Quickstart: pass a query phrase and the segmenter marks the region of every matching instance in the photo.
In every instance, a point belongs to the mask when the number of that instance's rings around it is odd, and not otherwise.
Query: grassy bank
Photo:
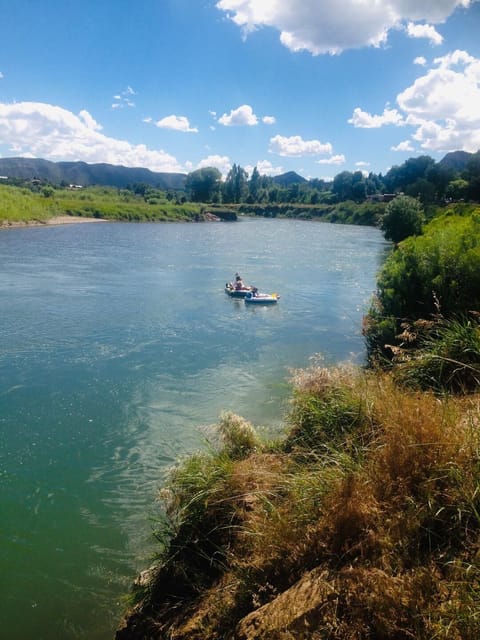
[[[238,206],[239,212],[248,215],[254,215],[266,217],[283,217],[310,220],[320,220],[325,222],[373,226],[377,225],[381,216],[385,210],[385,204],[376,202],[366,203],[356,203],[352,201],[346,201],[333,204],[321,204],[311,205],[294,203],[276,204],[243,204]]]
[[[137,606],[117,635],[117,640],[147,638],[206,639],[260,639],[325,638],[341,640],[369,638],[474,640],[480,635],[480,558],[480,468],[479,395],[439,398],[430,393],[416,393],[396,385],[389,374],[344,368],[330,370],[316,367],[294,373],[291,407],[284,436],[275,442],[263,442],[249,423],[229,413],[222,417],[209,452],[195,455],[176,467],[162,496],[165,504],[165,527],[158,533],[162,549],[155,568],[146,573],[136,587]]]
[[[36,192],[26,188],[0,185],[0,224],[24,222],[44,222],[54,217],[67,215],[125,221],[190,221],[203,219],[202,205],[191,203],[177,204],[161,198],[152,198],[148,201],[128,190],[121,190],[105,187],[94,187],[77,190],[45,188]]]

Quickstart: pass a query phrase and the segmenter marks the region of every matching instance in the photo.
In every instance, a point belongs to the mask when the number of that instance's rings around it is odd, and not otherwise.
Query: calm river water
[[[196,224],[87,224],[0,231],[0,636],[14,640],[105,640],[112,637],[122,611],[120,600],[137,572],[149,564],[156,513],[155,496],[166,468],[178,457],[203,445],[202,426],[216,422],[222,410],[232,410],[269,429],[280,428],[288,389],[288,368],[306,366],[312,354],[323,353],[327,362],[364,359],[360,320],[375,287],[375,276],[387,246],[377,229],[287,220],[243,219],[236,223]],[[247,282],[282,295],[277,307],[251,308],[224,295],[223,285],[238,270]]]

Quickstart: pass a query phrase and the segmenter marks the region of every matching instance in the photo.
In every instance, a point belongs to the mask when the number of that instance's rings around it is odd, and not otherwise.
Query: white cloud
[[[303,140],[301,136],[296,136],[286,137],[277,135],[270,139],[269,151],[277,154],[281,156],[292,157],[299,157],[317,155],[332,154],[332,145],[329,143],[323,143],[317,140]]]
[[[189,121],[187,117],[183,116],[170,115],[163,118],[157,121],[155,125],[160,128],[164,128],[184,132],[198,132],[198,128],[191,127]]]
[[[211,155],[198,162],[197,169],[208,167],[215,167],[221,172],[223,176],[226,176],[230,170],[232,166],[231,162],[228,156]]]
[[[443,42],[443,38],[436,30],[433,26],[426,24],[416,24],[409,22],[407,26],[407,33],[409,37],[416,38],[424,38],[430,40],[431,44],[435,45],[439,45]]]
[[[400,126],[409,126],[413,128],[412,139],[427,151],[445,152],[459,150],[475,152],[480,148],[480,60],[472,56],[466,51],[457,50],[444,56],[436,58],[431,69],[427,70],[408,87],[398,95],[396,99],[399,110],[386,108],[381,116],[375,116],[356,108],[349,122],[356,127],[373,128],[389,124]],[[391,149],[397,151],[412,151],[413,147],[411,141],[404,141]]]
[[[229,115],[223,114],[218,120],[219,123],[225,126],[254,126],[258,124],[258,119],[250,105],[243,105],[235,109],[231,110]]]
[[[273,116],[264,116],[262,119],[263,124],[272,125],[276,123],[276,118]]]
[[[152,150],[141,144],[133,145],[127,141],[111,138],[100,132],[101,127],[85,109],[77,115],[61,107],[43,103],[31,102],[21,102],[12,104],[0,103],[0,144],[8,145],[11,151],[23,156],[38,157],[54,160],[82,160],[86,162],[103,162],[133,167],[146,167],[155,171],[180,172],[184,170],[175,158],[162,150]]]
[[[102,130],[102,126],[96,122],[89,112],[85,110],[81,110],[79,113],[79,116],[86,126],[93,131],[98,131]]]
[[[4,74],[0,71],[0,79],[4,78]]]
[[[344,164],[346,160],[345,156],[342,154],[338,154],[325,159],[321,159],[317,161],[318,164],[333,165],[337,165]]]
[[[425,66],[427,62],[426,58],[422,56],[419,56],[414,59],[414,64],[422,66]]]
[[[386,107],[381,115],[371,115],[358,107],[354,109],[352,117],[347,121],[356,128],[379,128],[385,125],[399,125],[403,124],[403,117],[397,110]]]
[[[474,152],[480,148],[480,60],[470,56],[467,52],[458,50],[434,61],[437,66],[431,69],[424,75],[416,79],[414,83],[397,96],[397,104],[407,115],[407,123],[417,127],[413,137],[424,149],[440,151],[450,151],[459,149]]]
[[[366,161],[359,161],[355,163],[355,166],[360,167],[366,167],[370,166],[370,162]]]
[[[274,167],[270,161],[267,160],[257,161],[256,165],[247,165],[245,169],[250,177],[251,177],[253,171],[256,166],[258,171],[260,175],[273,176],[282,174],[286,172],[285,167]]]
[[[120,93],[113,96],[113,100],[115,101],[111,106],[112,109],[121,109],[127,107],[131,107],[129,108],[135,107],[135,104],[130,97],[137,94],[129,85],[125,90]]]
[[[413,152],[414,148],[410,140],[406,140],[401,142],[397,145],[391,147],[391,150],[401,152]]]
[[[395,29],[409,22],[413,23],[417,22],[438,24],[446,20],[457,7],[468,7],[475,0],[382,0],[373,2],[366,0],[323,0],[319,8],[319,0],[219,0],[215,6],[220,10],[226,12],[228,18],[241,28],[244,36],[261,27],[270,27],[278,31],[283,45],[293,51],[307,50],[314,55],[327,53],[337,54],[347,49],[369,46],[379,46],[386,42],[390,30]],[[432,32],[427,38],[436,37]]]

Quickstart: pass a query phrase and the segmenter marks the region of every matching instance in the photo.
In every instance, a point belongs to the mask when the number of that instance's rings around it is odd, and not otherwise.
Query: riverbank
[[[45,220],[38,220],[18,221],[4,220],[0,221],[0,229],[6,229],[23,227],[54,226],[72,224],[89,223],[106,222],[106,220],[92,217],[68,216],[56,216]]]
[[[395,639],[476,638],[480,635],[478,580],[480,576],[478,553],[480,498],[478,407],[480,396],[439,398],[429,393],[418,394],[398,387],[388,374],[365,372],[351,368],[311,368],[296,372],[287,436],[276,442],[263,443],[250,423],[232,414],[225,414],[217,428],[216,450],[212,434],[210,452],[195,454],[175,468],[162,494],[166,518],[159,540],[165,545],[158,565],[144,572],[136,582],[133,597],[138,601],[116,635],[116,640],[159,640],[167,637],[179,640],[260,640],[325,637],[340,640],[375,638]]]

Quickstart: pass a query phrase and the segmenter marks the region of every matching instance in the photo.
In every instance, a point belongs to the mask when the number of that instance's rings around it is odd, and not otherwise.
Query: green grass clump
[[[476,315],[470,318],[463,316],[450,319],[439,318],[433,322],[426,323],[417,322],[403,333],[415,335],[416,349],[397,349],[394,358],[394,374],[397,380],[407,386],[426,390],[430,389],[441,392],[467,393],[479,388],[480,384],[480,327]]]
[[[314,366],[294,372],[292,379],[294,389],[288,421],[291,426],[285,444],[287,450],[300,449],[319,451],[331,446],[348,448],[349,436],[355,431],[355,439],[363,428],[368,429],[368,417],[365,410],[363,391],[359,382],[358,372],[351,367],[330,368]]]

